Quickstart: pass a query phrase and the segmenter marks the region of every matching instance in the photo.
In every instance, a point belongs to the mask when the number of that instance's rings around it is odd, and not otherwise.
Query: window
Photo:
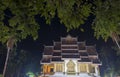
[[[56,72],[62,72],[63,66],[62,68],[62,64],[56,64]]]
[[[87,72],[87,69],[86,64],[80,64],[80,72]]]

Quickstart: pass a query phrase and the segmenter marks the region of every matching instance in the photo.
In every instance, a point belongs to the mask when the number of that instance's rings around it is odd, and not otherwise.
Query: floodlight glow
[[[30,77],[34,77],[35,76],[33,72],[28,72],[26,75]]]

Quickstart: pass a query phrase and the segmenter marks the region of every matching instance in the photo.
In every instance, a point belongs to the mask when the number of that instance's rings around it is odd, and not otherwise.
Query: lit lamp
[[[30,77],[35,77],[34,73],[30,72],[29,71],[26,75]]]

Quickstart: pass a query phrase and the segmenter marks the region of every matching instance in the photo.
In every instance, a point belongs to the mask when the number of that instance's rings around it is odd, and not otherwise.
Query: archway
[[[71,59],[67,64],[67,73],[71,74],[75,73],[75,64]]]

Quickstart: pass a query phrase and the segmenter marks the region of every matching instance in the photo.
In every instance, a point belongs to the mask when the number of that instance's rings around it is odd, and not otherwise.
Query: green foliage
[[[66,0],[45,0],[43,4],[44,4],[43,8],[45,9],[41,9],[40,14],[41,12],[41,16],[44,16],[46,20],[46,23],[50,23],[50,21],[55,15],[56,12],[57,14],[57,15],[59,18],[61,23],[62,23],[67,27],[68,31],[72,29],[79,28],[80,25],[83,24],[84,24],[84,22],[87,18],[91,12],[91,6],[87,0],[68,0],[70,1]]]
[[[0,74],[0,77],[2,77],[2,74]]]
[[[38,37],[37,32],[39,28],[39,25],[36,23],[35,18],[34,16],[39,14],[43,17],[45,18],[47,24],[50,24],[51,20],[56,16],[60,19],[60,22],[64,24],[67,27],[68,31],[72,29],[77,28],[82,24],[84,23],[84,22],[87,18],[91,12],[91,4],[89,4],[89,0],[1,0],[0,5],[0,40],[3,44],[4,43],[12,36],[15,36],[17,40],[25,39],[28,36],[32,36],[35,40]],[[8,11],[9,9],[10,13],[5,13],[6,9]],[[7,23],[2,21],[5,20],[9,23],[7,24],[5,24]]]
[[[18,41],[22,39],[24,39],[28,36],[32,36],[35,39],[37,39],[38,35],[37,34],[38,28],[39,30],[39,25],[36,23],[35,18],[34,16],[39,13],[38,12],[36,9],[36,6],[33,6],[36,4],[32,1],[26,0],[2,0],[0,4],[0,41],[3,43],[5,43],[11,36],[15,36]],[[7,11],[11,11],[7,13],[5,13],[6,9]],[[3,22],[3,20],[6,20],[6,22]],[[5,23],[9,22],[8,23],[8,24]]]
[[[39,5],[37,8],[39,8],[38,11],[39,9],[39,14],[43,17],[45,17],[47,25],[48,24],[50,24],[51,20],[51,19],[55,17],[56,14],[58,18],[59,18],[60,22],[64,24],[67,28],[69,30],[76,28],[77,28],[82,24],[83,24],[85,20],[86,20],[89,15],[91,11],[91,6],[88,1],[89,0],[83,0],[85,1],[81,0],[68,0],[70,1],[66,0],[43,0],[36,2],[40,4]]]
[[[110,37],[112,37],[111,33],[112,34],[114,31],[118,36],[120,33],[120,1],[118,0],[109,0],[101,1],[103,0],[99,0],[95,1],[96,8],[94,12],[95,16],[96,14],[96,19],[95,17],[93,28],[95,32],[94,33],[97,38],[102,37],[105,41]]]
[[[106,40],[110,37],[112,37],[111,35],[114,31],[118,36],[120,33],[120,4],[119,6],[120,2],[119,0],[104,0],[106,1],[100,0],[95,0],[94,3],[96,7],[95,6],[95,10],[93,9],[94,12],[92,12],[92,2],[91,4],[90,0],[30,0],[32,1],[26,0],[1,0],[0,5],[0,41],[4,43],[11,37],[9,36],[16,36],[16,39],[19,40],[24,39],[28,36],[32,36],[35,40],[38,37],[37,32],[39,28],[39,25],[36,23],[35,18],[34,16],[39,14],[40,16],[45,18],[47,24],[50,24],[52,19],[57,16],[59,19],[61,23],[65,25],[68,31],[72,29],[79,28],[80,25],[84,23],[87,18],[90,14],[90,13],[94,13],[94,14],[96,17],[94,21],[93,30],[94,28],[94,34],[97,38],[101,37],[105,40]],[[5,13],[5,10],[9,10],[11,12],[9,13]],[[7,23],[2,21],[4,20],[7,20],[8,24],[5,24]],[[81,30],[83,31],[82,28]]]

